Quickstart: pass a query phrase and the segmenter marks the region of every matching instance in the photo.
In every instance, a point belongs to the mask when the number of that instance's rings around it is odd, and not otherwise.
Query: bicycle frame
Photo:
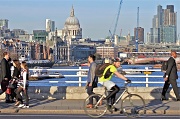
[[[128,83],[125,84],[125,89],[122,93],[120,96],[119,94],[119,96],[116,100],[114,104],[111,106],[113,107],[120,101],[125,93],[127,93],[129,96],[130,92],[129,94],[128,89],[127,87]]]
[[[127,82],[125,85],[125,89],[115,102],[112,106],[114,107],[121,99],[122,97],[125,93],[130,94],[128,91],[127,85],[129,84]],[[105,93],[104,93],[96,104],[95,107],[97,107],[101,100],[106,97],[107,89],[105,87]]]

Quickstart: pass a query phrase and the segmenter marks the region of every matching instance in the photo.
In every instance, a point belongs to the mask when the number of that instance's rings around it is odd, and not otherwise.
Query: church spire
[[[72,7],[70,16],[73,17],[74,17],[74,9],[72,4]]]

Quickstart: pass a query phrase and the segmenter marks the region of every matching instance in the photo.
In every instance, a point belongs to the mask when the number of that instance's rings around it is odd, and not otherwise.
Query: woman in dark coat
[[[11,89],[12,95],[11,93],[12,98],[15,98],[16,97],[16,93],[18,80],[21,76],[21,68],[19,60],[13,60],[13,63],[14,69],[12,77],[14,79],[12,80],[13,82],[12,81],[13,85],[14,88]],[[18,104],[16,101],[15,105],[19,105]],[[15,100],[17,101],[17,99]]]

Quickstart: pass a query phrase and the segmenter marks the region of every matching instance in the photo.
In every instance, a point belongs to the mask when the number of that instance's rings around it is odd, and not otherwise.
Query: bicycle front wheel
[[[106,102],[107,101],[103,100],[103,96],[99,94],[93,94],[91,95],[85,99],[84,104],[84,109],[85,113],[91,117],[96,118],[103,116],[106,112],[107,110]],[[89,105],[89,100],[93,100],[93,103],[91,108],[87,108],[88,103]]]
[[[145,112],[145,103],[144,99],[140,96],[136,94],[130,94],[128,95],[122,100],[121,107],[124,114],[129,117],[134,118],[138,117],[144,114]]]

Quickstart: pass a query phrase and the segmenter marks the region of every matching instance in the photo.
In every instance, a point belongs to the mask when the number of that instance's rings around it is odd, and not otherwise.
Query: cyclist
[[[110,103],[112,104],[108,105],[108,109],[110,110],[111,109],[111,105],[113,105],[115,102],[116,93],[118,93],[120,89],[112,80],[111,82],[111,80],[114,73],[117,77],[122,79],[129,83],[132,81],[128,79],[123,75],[118,72],[117,69],[118,68],[120,67],[120,59],[118,58],[116,58],[112,60],[113,63],[107,67],[105,69],[103,73],[103,76],[99,78],[99,83],[107,88],[107,90],[111,90],[110,92],[105,99],[106,99],[108,103],[110,98],[111,103],[110,101]],[[117,111],[118,109],[116,108],[113,110]]]

